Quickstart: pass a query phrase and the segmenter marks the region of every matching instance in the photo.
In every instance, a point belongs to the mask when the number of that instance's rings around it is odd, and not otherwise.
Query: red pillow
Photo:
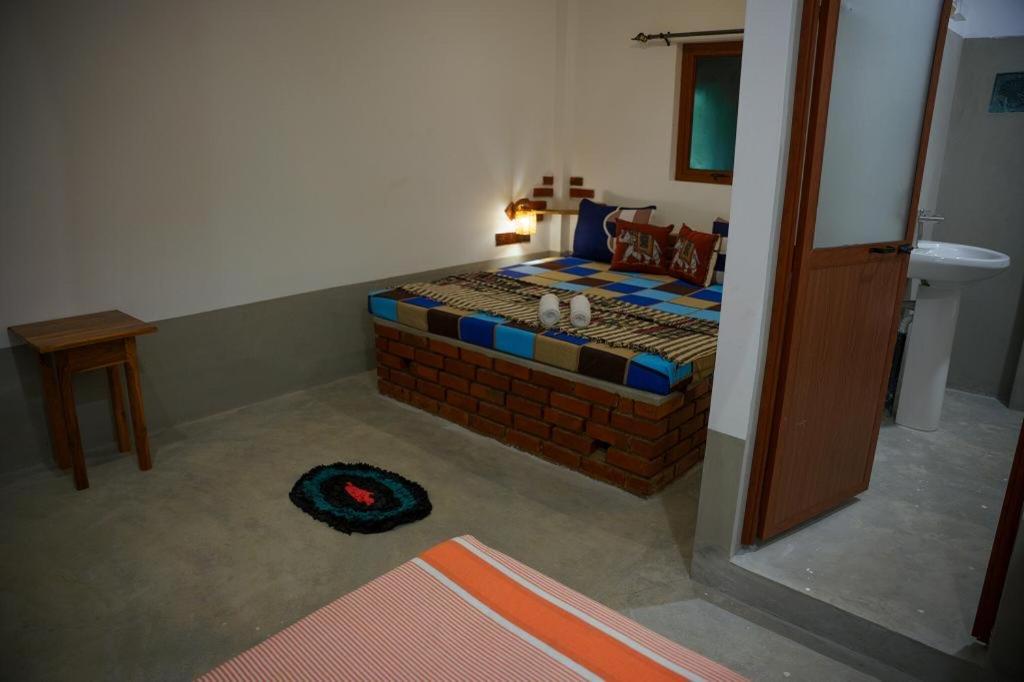
[[[668,265],[668,273],[677,278],[703,287],[710,286],[714,276],[714,267],[720,247],[721,235],[695,231],[684,224],[679,232],[676,244],[672,251]]]
[[[666,274],[666,265],[671,252],[669,240],[673,225],[662,226],[632,223],[619,218],[617,222],[617,228],[611,270]]]

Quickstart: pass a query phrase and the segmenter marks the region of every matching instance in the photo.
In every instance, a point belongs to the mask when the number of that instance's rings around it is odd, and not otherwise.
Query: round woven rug
[[[314,467],[298,479],[289,495],[293,503],[306,513],[340,531],[349,534],[354,532],[367,534],[385,532],[399,525],[419,520],[429,515],[432,509],[428,494],[422,486],[395,473],[363,463],[337,463]]]

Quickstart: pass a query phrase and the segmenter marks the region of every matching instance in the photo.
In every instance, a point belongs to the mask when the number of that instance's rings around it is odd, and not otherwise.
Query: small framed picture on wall
[[[992,113],[1024,112],[1024,72],[1009,72],[996,74],[988,111]]]

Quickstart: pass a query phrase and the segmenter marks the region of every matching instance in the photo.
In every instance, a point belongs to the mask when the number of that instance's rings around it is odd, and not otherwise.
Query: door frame
[[[765,515],[766,491],[781,410],[789,348],[791,344],[797,283],[814,265],[864,261],[864,247],[848,246],[817,250],[813,255],[814,222],[817,203],[838,21],[839,0],[805,0],[802,12],[786,179],[768,339],[751,468],[740,543],[747,545],[755,543],[762,534]],[[943,0],[919,141],[919,150],[904,239],[887,243],[895,248],[912,242],[917,221],[916,217],[939,72],[952,0]],[[874,450],[882,415],[880,409],[875,422],[870,455],[863,483],[865,488],[870,477]],[[902,300],[897,296],[887,355],[892,356]],[[880,403],[884,398],[888,378],[886,374],[879,388]],[[902,281],[909,261],[906,257],[903,264]]]
[[[1024,426],[1022,426],[1009,476],[981,594],[978,607],[972,629],[972,636],[987,644],[995,623],[1021,521],[1022,510],[1024,510]]]

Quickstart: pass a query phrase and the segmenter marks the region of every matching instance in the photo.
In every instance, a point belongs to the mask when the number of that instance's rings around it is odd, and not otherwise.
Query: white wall
[[[988,111],[995,75],[1024,68],[1024,37],[963,40],[936,208],[946,219],[934,228],[935,239],[981,246],[1010,255],[1010,267],[996,277],[964,286],[946,386],[976,393],[988,394],[1008,403],[1013,392],[1024,335],[1024,219],[1021,215],[1020,198],[1024,175],[1024,115],[1017,113],[993,113]],[[1017,387],[1018,396],[1024,391],[1024,384]]]
[[[933,211],[937,208],[939,188],[945,155],[954,95],[961,53],[964,40],[955,31],[947,31],[936,91],[919,201],[919,208]],[[931,239],[932,224],[919,225],[919,238]]]
[[[709,428],[752,443],[769,327],[788,152],[800,3],[796,0],[760,0],[747,4],[745,44],[741,72],[739,112],[726,282],[727,291],[722,307]]]
[[[640,32],[685,31],[743,28],[744,0],[632,0],[572,0],[568,38],[571,93],[567,100],[570,144],[567,165],[573,175],[583,175],[586,186],[598,190],[597,198],[610,201],[651,202],[658,204],[658,222],[678,224],[685,221],[696,229],[710,231],[714,217],[729,217],[730,187],[673,181],[680,47],[651,44],[644,48],[629,39]]]
[[[552,222],[545,221],[533,245],[495,248],[493,234],[508,229],[501,208],[553,170],[556,5],[548,0],[393,0],[366,2],[239,0],[161,2],[157,0],[4,2],[0,13],[0,326],[116,307],[147,319],[161,319],[323,288],[548,248]]]
[[[745,45],[741,73],[737,154],[732,199],[729,252],[709,424],[708,444],[704,462],[694,549],[694,572],[721,571],[716,562],[730,558],[737,549],[749,476],[768,335],[788,152],[801,0],[758,0],[747,5]]]

